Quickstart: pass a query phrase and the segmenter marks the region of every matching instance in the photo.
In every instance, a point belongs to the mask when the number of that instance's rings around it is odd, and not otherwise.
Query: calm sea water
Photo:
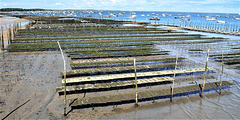
[[[230,30],[234,30],[235,32],[239,32],[240,26],[240,14],[226,13],[203,13],[171,12],[149,11],[114,11],[92,10],[62,10],[60,11],[45,11],[23,12],[14,12],[13,14],[35,15],[42,16],[59,16],[80,17],[86,17],[104,19],[122,20],[127,21],[147,22],[163,24],[168,25],[172,25],[183,26],[184,24],[188,24],[197,25],[202,27],[206,27],[208,25],[213,25],[219,28],[219,29]],[[158,17],[161,19],[159,20],[151,20],[148,18],[152,18],[154,17]],[[212,18],[212,20],[206,20],[209,19]]]

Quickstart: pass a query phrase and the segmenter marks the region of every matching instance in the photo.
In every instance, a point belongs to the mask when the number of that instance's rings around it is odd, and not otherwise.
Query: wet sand
[[[61,78],[59,78],[59,74],[63,69],[63,65],[61,55],[59,52],[35,52],[25,53],[5,53],[0,55],[1,62],[1,66],[0,71],[1,71],[0,82],[1,87],[0,88],[0,114],[2,118],[14,109],[28,100],[30,101],[11,114],[7,119],[63,119],[63,99],[58,97],[58,95],[55,91],[55,88],[60,85]]]

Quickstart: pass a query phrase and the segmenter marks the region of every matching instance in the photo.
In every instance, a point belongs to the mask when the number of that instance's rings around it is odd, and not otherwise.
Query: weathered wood
[[[66,97],[66,64],[65,60],[62,49],[61,48],[59,41],[57,41],[59,48],[61,52],[62,57],[64,65],[64,116],[68,115],[66,113],[66,102],[67,104]]]
[[[123,65],[127,65],[131,64],[132,67],[132,63],[133,59],[127,59],[129,58],[125,59],[121,58],[122,59],[113,59],[113,61],[109,61],[109,59],[106,59],[108,61],[104,61],[105,59],[102,59],[93,61],[88,59],[90,61],[85,61],[85,63],[78,63],[80,64],[76,63],[78,64],[73,63],[72,62],[71,67],[97,67],[107,65],[117,65],[115,64],[121,65],[119,64]],[[142,57],[137,57],[142,59],[138,59],[138,62],[170,62],[175,61],[175,58],[166,58],[162,59],[150,58],[148,58],[152,56],[144,57],[140,56]],[[179,57],[179,60],[183,60],[185,59],[181,57],[180,59]]]
[[[126,71],[131,71],[135,69],[131,66],[119,66],[117,67],[108,67],[90,68],[78,69],[67,71],[67,75],[70,76],[72,76],[82,74],[97,73],[108,72],[112,72],[119,71],[117,72]],[[146,65],[141,65],[135,67],[139,70],[152,69],[159,69],[172,68],[176,65],[173,63],[170,63],[166,64],[162,64]],[[60,74],[63,75],[63,73]]]
[[[138,82],[137,77],[136,64],[136,59],[134,57],[134,67],[135,79],[136,93],[136,97],[135,102],[136,100],[135,105],[137,108],[138,104]]]
[[[89,76],[85,77],[71,78],[66,79],[66,83],[71,84],[71,83],[75,83],[88,82],[102,80],[100,81],[110,80],[126,78],[134,78],[134,73],[126,73],[122,74],[118,74],[104,75]],[[137,76],[140,77],[156,76],[167,75],[173,75],[174,71],[175,70],[168,70],[166,71],[161,71],[145,72],[137,73]],[[203,68],[197,68],[193,69],[179,70],[178,71],[177,69],[176,74],[186,73],[203,72],[205,69]],[[206,69],[208,70],[208,71],[212,71],[217,69],[210,67]],[[64,84],[64,80],[62,80],[63,85]]]
[[[2,51],[3,50],[5,46],[4,41],[4,32],[2,28],[1,42],[2,49],[1,47]]]
[[[136,85],[136,82],[133,80],[130,80],[126,81],[120,81],[108,83],[103,83],[87,84],[79,85],[67,86],[66,88],[66,92],[69,93],[74,93],[74,91],[79,91],[77,92],[92,90],[96,90],[110,88],[109,90],[115,88],[122,87],[126,87],[127,89],[127,87]],[[170,82],[174,79],[170,77],[154,77],[156,78],[144,79],[138,79],[137,83],[138,85],[149,84],[155,84],[163,82]],[[62,95],[60,94],[64,92],[64,86],[60,87],[57,87],[56,90],[60,95]]]
[[[222,69],[220,77],[220,90],[219,94],[221,94],[222,82],[222,78],[224,66],[224,62],[223,55],[223,50],[222,52]]]
[[[115,94],[105,95],[90,97],[79,98],[71,99],[68,100],[70,106],[73,107],[80,107],[89,106],[87,105],[93,106],[101,104],[109,105],[114,104],[120,104],[128,101],[128,103],[133,102],[135,102],[135,92],[131,91],[133,92],[121,93]],[[138,91],[138,101],[145,101],[155,99],[168,98],[172,95],[166,91],[170,91],[170,88],[163,89],[161,88],[157,88],[159,89],[155,89]],[[189,85],[191,86],[187,86],[179,87],[175,88],[175,91],[173,97],[182,96],[186,95],[191,94],[201,93],[201,87],[200,89],[199,85]],[[213,82],[211,83],[206,83],[205,90],[209,90],[214,88],[218,88],[220,87],[216,84],[220,82]],[[223,86],[228,86],[233,85],[233,84],[227,81],[223,81]],[[94,100],[98,100],[97,102]]]
[[[203,97],[203,93],[205,88],[205,84],[206,74],[208,67],[207,69],[208,64],[208,60],[209,56],[210,48],[208,50],[206,63],[205,68],[204,76],[203,81],[202,87],[202,91],[200,96]]]
[[[178,59],[178,55],[176,55],[176,61],[174,73],[173,79],[172,83],[171,94],[170,102],[172,102],[172,100],[174,89],[174,84],[176,72],[177,64]]]

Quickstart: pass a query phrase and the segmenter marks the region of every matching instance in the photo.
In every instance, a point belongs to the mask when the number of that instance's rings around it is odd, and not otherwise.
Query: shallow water
[[[160,100],[153,103],[147,102],[149,103],[140,103],[140,105],[138,108],[134,108],[130,106],[124,109],[126,110],[118,109],[120,114],[114,113],[111,115],[101,117],[101,119],[156,119],[239,119],[240,117],[240,111],[238,110],[240,106],[240,101],[239,97],[240,90],[238,87],[234,86],[232,88],[224,90],[220,96],[217,92],[205,93],[205,97],[201,98],[197,95],[192,95],[184,97],[175,98],[173,99],[173,103],[170,103],[169,100]]]

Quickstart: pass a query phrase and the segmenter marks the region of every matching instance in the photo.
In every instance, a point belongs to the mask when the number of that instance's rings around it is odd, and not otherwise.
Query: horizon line
[[[7,7],[3,8],[0,9],[12,8],[15,8],[20,9],[18,8],[23,9],[36,9],[51,10],[56,10],[60,11],[65,10],[82,10],[80,11],[87,10],[102,11],[102,10],[105,11],[138,11],[142,12],[140,11],[145,12],[177,12],[192,13],[206,13],[221,14],[240,14],[240,13],[235,12],[237,13],[235,13],[231,12],[233,13],[228,13],[214,12],[200,12],[202,11],[197,12],[189,11],[191,12],[181,11],[160,11],[152,10],[154,11],[144,10],[107,10],[101,9],[103,10],[99,9],[74,9],[70,8],[62,9],[46,8],[28,8],[14,7]]]

